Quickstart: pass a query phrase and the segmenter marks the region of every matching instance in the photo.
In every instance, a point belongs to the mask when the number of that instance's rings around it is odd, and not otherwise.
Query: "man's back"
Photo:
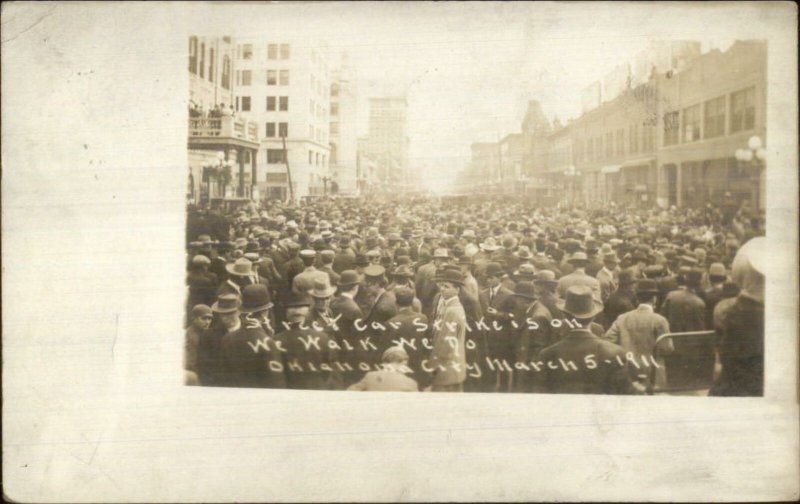
[[[701,331],[705,329],[706,320],[705,303],[700,297],[687,289],[683,288],[678,290],[670,292],[664,301],[662,308],[662,312],[668,321],[671,330],[675,332],[696,331]]]

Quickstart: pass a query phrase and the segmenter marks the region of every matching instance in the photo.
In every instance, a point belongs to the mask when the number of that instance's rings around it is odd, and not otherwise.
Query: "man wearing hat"
[[[308,293],[314,288],[315,280],[319,279],[323,277],[328,278],[327,274],[318,270],[314,265],[317,253],[316,251],[309,249],[305,249],[300,252],[300,257],[303,262],[304,270],[299,274],[295,276],[292,285],[292,291],[296,293]]]
[[[503,308],[518,325],[518,327],[513,327],[513,325],[502,333],[502,339],[495,340],[494,349],[496,353],[495,358],[505,359],[506,362],[511,363],[520,361],[524,362],[529,356],[530,340],[534,335],[526,320],[528,315],[535,303],[535,287],[532,281],[521,281],[515,285],[514,293],[506,301]],[[497,390],[501,392],[524,391],[528,382],[527,377],[524,373],[502,371],[496,374],[497,384]],[[538,355],[538,350],[534,355]]]
[[[187,304],[189,308],[199,304],[211,306],[216,298],[216,291],[218,283],[216,275],[208,271],[211,261],[204,255],[197,254],[192,259],[186,282],[189,289]]]
[[[411,371],[408,365],[409,357],[405,349],[399,346],[392,346],[384,351],[382,357],[382,369],[378,371],[371,371],[366,374],[362,380],[348,387],[347,390],[354,391],[384,391],[407,392],[419,392],[418,383],[413,379],[405,375]]]
[[[351,240],[349,236],[345,235],[339,238],[339,246],[335,254],[334,261],[332,267],[334,271],[340,274],[345,270],[353,269],[355,264],[356,254],[355,250],[351,246]]]
[[[315,278],[313,287],[309,293],[313,300],[313,304],[306,320],[306,325],[313,327],[315,329],[325,331],[331,336],[335,336],[335,325],[333,321],[333,315],[330,306],[332,298],[337,289],[336,287],[331,285],[327,276],[320,276]]]
[[[716,306],[714,317],[721,371],[708,394],[714,396],[762,396],[764,392],[764,353],[765,321],[764,306],[766,265],[770,258],[767,240],[764,236],[748,240],[737,253],[732,263],[731,278],[740,289],[738,296],[720,301]]]
[[[414,274],[410,267],[406,265],[402,265],[397,267],[391,274],[393,280],[386,288],[387,291],[391,291],[396,294],[397,289],[401,287],[408,287],[415,291],[415,285],[413,280]],[[413,312],[422,313],[422,305],[420,300],[415,295],[412,301]]]
[[[603,266],[597,273],[596,278],[600,284],[601,296],[601,301],[605,303],[618,286],[618,279],[620,271],[618,255],[614,252],[609,252],[603,255]]]
[[[593,293],[596,300],[602,303],[601,289],[599,281],[586,273],[585,269],[589,262],[587,255],[583,252],[577,251],[567,261],[573,268],[572,272],[562,277],[558,282],[557,292],[562,299],[570,287],[577,286],[584,286],[589,288]]]
[[[338,353],[330,343],[330,338],[327,333],[308,328],[304,329],[299,326],[307,319],[312,300],[307,294],[292,292],[285,301],[286,317],[289,328],[277,334],[276,339],[285,351],[282,355],[287,388],[292,389],[333,390],[340,390],[342,386],[340,373],[335,363],[338,361]]]
[[[486,343],[486,357],[492,359],[497,358],[501,359],[507,357],[504,347],[503,342],[511,338],[512,330],[510,322],[511,316],[504,309],[514,292],[502,284],[502,279],[505,274],[501,265],[495,262],[487,263],[485,278],[485,288],[480,292],[479,299],[482,314],[486,323],[491,329],[485,333]],[[484,373],[485,379],[484,384],[488,391],[497,391],[502,379],[500,376],[501,370],[494,374]],[[495,330],[495,323],[500,329]]]
[[[274,342],[274,322],[271,316],[272,303],[266,284],[247,285],[243,290],[243,297],[241,311],[243,315],[242,327],[225,335],[221,342],[221,349],[224,360],[224,377],[221,381],[224,386],[235,387],[285,388],[285,377],[280,364],[282,359],[279,351]]]
[[[631,352],[637,362],[654,362],[656,350],[656,341],[659,336],[670,332],[669,324],[664,317],[655,312],[655,308],[659,292],[656,281],[652,279],[642,279],[637,282],[636,293],[638,304],[637,308],[620,315],[611,326],[605,335],[607,339],[619,345],[627,352]],[[631,377],[633,381],[637,382],[651,394],[654,387],[666,385],[663,358],[659,364],[660,368],[650,367],[640,363],[640,369],[630,368],[637,373]],[[667,353],[673,350],[673,344],[671,339],[666,339],[660,343],[659,353]]]
[[[366,311],[366,320],[370,323],[375,322],[384,323],[396,315],[397,311],[394,292],[386,290],[387,281],[385,275],[385,267],[378,265],[371,265],[364,269],[365,277],[365,291],[367,291],[370,302],[369,307]]]
[[[690,267],[679,279],[679,289],[669,293],[664,300],[661,311],[668,321],[671,330],[675,332],[702,331],[706,329],[706,304],[694,291],[699,288],[700,281],[702,277],[702,271]]]
[[[245,257],[241,257],[235,261],[226,265],[226,270],[228,274],[228,278],[222,282],[217,290],[217,296],[224,294],[228,294],[232,293],[241,296],[242,289],[248,285],[256,284],[260,284],[260,279],[253,267],[253,263]]]
[[[466,322],[464,310],[458,298],[459,290],[463,284],[463,278],[460,272],[452,269],[446,269],[438,279],[437,286],[441,296],[440,306],[433,321],[432,340],[433,349],[429,358],[428,367],[433,370],[432,387],[433,392],[462,392],[464,382],[466,378],[466,349],[465,344]]]
[[[221,349],[221,341],[226,334],[237,331],[242,325],[239,318],[240,298],[236,293],[226,293],[219,296],[217,301],[211,307],[214,317],[211,328],[201,336],[198,347],[197,360],[197,368],[200,384],[206,386],[223,386],[225,365]]]
[[[328,249],[326,249],[319,252],[318,256],[319,260],[319,270],[326,273],[329,276],[330,284],[334,286],[338,286],[339,274],[333,268],[333,263],[335,259],[335,251]]]
[[[721,263],[717,262],[710,265],[708,270],[703,278],[709,283],[709,287],[705,291],[704,297],[706,304],[706,325],[709,329],[713,327],[713,312],[718,302],[727,296],[724,295],[724,289],[725,283],[729,280],[725,266]]]
[[[619,315],[633,310],[637,306],[634,274],[630,269],[625,269],[620,272],[618,280],[618,287],[609,297],[604,305],[603,322],[605,327],[609,329]]]
[[[364,335],[355,329],[356,321],[364,318],[362,310],[355,299],[360,289],[358,274],[353,270],[344,270],[341,274],[338,289],[338,295],[330,302],[330,310],[333,318],[337,320],[338,332],[336,333],[337,341],[342,348],[351,348],[355,350],[344,350],[339,354],[343,363],[349,363],[354,370],[343,372],[344,386],[354,383],[360,375],[358,371],[359,353],[362,349],[358,339]]]
[[[416,273],[415,282],[417,297],[422,303],[423,312],[430,313],[432,306],[433,299],[436,293],[436,284],[435,282],[436,272],[440,269],[447,263],[449,256],[447,249],[439,248],[434,251],[432,260],[418,269]]]
[[[423,388],[428,386],[430,376],[422,370],[421,363],[427,356],[421,339],[427,335],[418,331],[420,325],[427,325],[429,320],[426,315],[418,312],[413,308],[413,303],[416,299],[414,290],[406,286],[398,286],[395,290],[395,299],[398,310],[397,314],[388,321],[387,325],[388,329],[384,335],[380,335],[380,342],[379,349],[382,351],[396,344],[400,341],[409,342],[414,342],[414,344],[403,344],[403,348],[409,353],[408,365],[412,372],[411,377],[415,378]]]
[[[576,285],[568,288],[565,300],[559,302],[559,308],[569,316],[574,317],[582,327],[572,328],[562,340],[542,350],[537,360],[542,362],[541,371],[532,373],[535,383],[534,390],[550,393],[596,394],[630,394],[633,390],[626,364],[620,365],[618,359],[625,363],[625,352],[620,346],[596,336],[588,328],[593,318],[604,310],[602,303],[595,298],[592,289],[587,286]]]

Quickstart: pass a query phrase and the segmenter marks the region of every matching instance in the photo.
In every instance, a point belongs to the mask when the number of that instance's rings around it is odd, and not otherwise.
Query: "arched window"
[[[189,71],[194,74],[197,74],[197,55],[198,41],[197,37],[190,37],[189,44]]]
[[[223,58],[221,84],[224,89],[230,89],[231,69],[230,63],[230,59],[228,55],[225,55]]]

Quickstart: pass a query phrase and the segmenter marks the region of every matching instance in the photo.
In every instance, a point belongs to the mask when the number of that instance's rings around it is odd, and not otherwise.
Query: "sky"
[[[357,73],[359,102],[358,133],[365,136],[368,126],[368,98],[405,94],[409,102],[410,165],[420,168],[428,185],[434,189],[446,188],[468,161],[471,142],[496,140],[519,130],[529,100],[539,100],[547,117],[564,121],[581,115],[581,90],[626,61],[630,61],[654,39],[710,40],[714,36],[730,38],[731,28],[720,22],[710,26],[702,20],[703,6],[690,6],[694,19],[676,6],[644,4],[490,2],[402,3],[397,2],[331,3],[306,2],[264,5],[262,10],[249,9],[234,36],[289,29],[292,34],[325,43],[332,52],[346,52]],[[734,12],[731,27],[738,22]]]

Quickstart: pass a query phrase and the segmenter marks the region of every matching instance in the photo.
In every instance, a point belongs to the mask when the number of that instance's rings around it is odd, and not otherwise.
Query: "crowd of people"
[[[185,370],[188,385],[284,388],[290,389],[638,394],[699,390],[714,395],[763,395],[764,284],[764,218],[748,208],[580,208],[538,208],[523,201],[489,198],[448,201],[436,197],[398,197],[390,198],[323,198],[297,206],[274,200],[235,211],[190,207],[187,228],[187,281]],[[658,337],[677,332],[686,337]]]

